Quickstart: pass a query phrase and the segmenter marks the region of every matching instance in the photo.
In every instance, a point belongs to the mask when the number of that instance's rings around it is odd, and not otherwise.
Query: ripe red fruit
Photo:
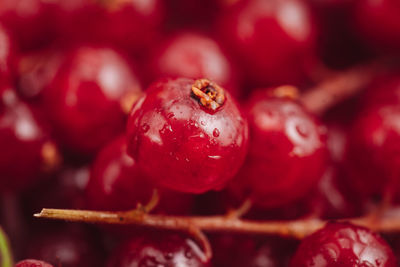
[[[303,84],[307,79],[307,73],[314,63],[315,35],[315,26],[312,20],[311,12],[303,2],[297,0],[283,1],[275,0],[271,1],[257,0],[250,0],[238,5],[230,10],[225,14],[221,15],[219,35],[223,38],[225,47],[232,49],[233,54],[237,56],[241,64],[242,70],[247,76],[249,80],[259,86],[279,85],[283,83],[296,84]]]
[[[128,64],[122,56],[112,49],[85,46],[76,49],[69,53],[52,81],[43,92],[44,103],[56,132],[57,137],[66,149],[82,155],[90,156],[113,138],[122,132],[125,124],[126,115],[129,111],[133,103],[142,92],[140,84]]]
[[[237,74],[233,68],[231,59],[226,55],[220,45],[213,39],[202,34],[190,32],[179,32],[167,39],[154,49],[150,65],[151,81],[161,77],[171,77],[169,78],[185,77],[197,79],[205,77],[214,81],[226,89],[232,94],[238,96]]]
[[[357,32],[360,32],[367,42],[375,48],[380,50],[385,53],[388,53],[388,48],[397,54],[400,47],[400,19],[399,15],[400,11],[400,5],[399,1],[393,0],[382,0],[377,2],[366,0],[358,0],[354,11],[353,18],[355,19],[357,26]]]
[[[200,193],[210,190],[222,188],[236,173],[243,161],[247,150],[248,134],[247,123],[230,94],[216,84],[205,79],[197,80],[182,78],[161,80],[151,85],[143,96],[134,107],[129,118],[127,131],[128,143],[128,152],[137,162],[144,173],[158,185],[183,192]]]
[[[373,106],[367,107],[361,110],[353,123],[352,128],[349,134],[349,145],[345,165],[354,188],[362,194],[369,196],[373,195],[382,196],[382,194],[394,190],[398,193],[398,188],[400,180],[399,172],[400,160],[400,129],[397,124],[400,119],[400,105],[382,105]]]
[[[325,129],[319,121],[305,110],[303,106],[289,98],[279,98],[270,95],[271,91],[260,91],[254,93],[246,105],[247,116],[250,132],[250,141],[248,154],[245,162],[234,180],[230,189],[233,194],[240,197],[250,197],[258,205],[265,207],[276,207],[300,198],[306,195],[322,176],[327,166],[327,158]]]
[[[134,159],[129,156],[126,151],[127,148],[125,135],[114,140],[102,149],[97,156],[92,166],[90,178],[86,190],[87,200],[89,204],[90,208],[98,210],[114,210],[119,211],[124,210],[135,209],[138,203],[145,204],[150,200],[155,188],[143,175]],[[180,214],[187,213],[190,209],[192,200],[191,196],[163,189],[159,191],[161,201],[157,206],[155,212],[159,213],[176,214]]]
[[[397,266],[396,260],[390,247],[380,236],[363,227],[356,226],[346,223],[328,223],[325,227],[306,238],[302,241],[290,264],[291,267],[309,267],[314,266],[339,267],[361,267],[365,266],[372,267],[391,267]]]
[[[3,149],[0,155],[0,172],[2,175],[0,191],[11,191],[28,187],[38,180],[43,174],[58,167],[60,160],[57,147],[51,139],[45,126],[38,113],[34,112],[31,106],[19,100],[14,91],[10,87],[4,86],[0,91],[0,144]]]
[[[209,264],[205,262],[205,257],[201,250],[193,240],[176,234],[159,234],[154,233],[134,238],[125,243],[116,250],[108,262],[107,267],[122,267],[139,266],[143,267],[162,266],[169,266],[173,267],[178,266],[202,267],[209,266]]]
[[[42,261],[30,259],[26,259],[26,260],[21,261],[17,263],[16,263],[15,267],[53,267],[53,265],[47,263]]]

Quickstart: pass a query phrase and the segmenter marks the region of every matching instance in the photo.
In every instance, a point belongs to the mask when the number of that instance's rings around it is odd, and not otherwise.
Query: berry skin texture
[[[57,146],[50,137],[43,121],[37,112],[29,105],[19,100],[13,89],[5,85],[0,91],[0,144],[3,149],[0,155],[0,173],[2,174],[0,191],[12,191],[25,189],[40,179],[43,174],[54,170],[59,166],[60,160]]]
[[[104,145],[122,132],[125,124],[126,116],[134,102],[142,92],[140,84],[123,56],[111,49],[85,46],[73,50],[67,56],[54,78],[43,92],[44,105],[47,110],[56,133],[56,137],[65,148],[72,152],[86,156],[91,156]]]
[[[151,80],[155,80],[162,77],[171,77],[169,78],[185,77],[197,79],[206,77],[214,81],[226,89],[232,94],[238,96],[238,91],[236,77],[238,76],[233,68],[231,60],[224,52],[219,44],[213,39],[202,34],[187,31],[185,32],[179,32],[167,39],[154,49],[153,55],[150,66],[150,71],[152,74]]]
[[[143,175],[134,159],[127,154],[126,136],[120,136],[114,140],[100,151],[93,164],[91,170],[90,178],[86,190],[87,201],[90,207],[96,210],[112,210],[117,211],[124,210],[135,209],[139,203],[146,204],[151,198],[154,188]],[[191,207],[192,197],[188,195],[163,189],[165,190],[159,190],[160,198],[162,199],[153,212],[171,214],[187,214]]]
[[[188,238],[175,234],[152,233],[144,236],[136,237],[130,240],[115,250],[115,251],[108,262],[107,267],[129,267],[133,266],[148,267],[158,266],[181,267],[205,267],[210,265],[205,262],[205,256],[195,242]]]
[[[273,208],[301,198],[306,195],[322,176],[327,166],[327,157],[325,127],[298,103],[288,98],[269,97],[269,91],[259,91],[252,94],[246,105],[247,117],[249,125],[250,137],[249,151],[245,162],[230,187],[231,193],[242,198],[250,197],[256,205],[267,208]]]
[[[354,187],[361,193],[367,196],[381,196],[391,190],[398,192],[398,187],[400,180],[399,172],[400,160],[400,130],[397,123],[400,119],[400,105],[383,104],[362,109],[353,123],[352,127],[349,134],[349,143],[347,155],[345,163],[345,167],[351,179],[350,181]]]
[[[47,263],[42,261],[30,259],[26,259],[26,260],[21,261],[17,263],[16,263],[15,267],[53,267],[53,265]]]
[[[392,267],[397,266],[395,258],[391,249],[387,243],[378,235],[365,228],[345,223],[328,223],[325,227],[304,239],[301,243],[297,251],[291,261],[290,267],[309,267],[313,266],[324,267]]]
[[[219,33],[226,47],[232,49],[232,54],[237,56],[243,72],[245,72],[248,79],[257,86],[264,86],[279,85],[284,83],[289,84],[300,85],[307,81],[307,73],[309,65],[314,64],[315,32],[315,26],[312,20],[310,11],[305,4],[298,0],[283,1],[275,0],[271,1],[257,0],[248,0],[225,14],[221,16]]]
[[[192,193],[201,193],[211,190],[221,190],[225,185],[236,173],[243,161],[247,150],[248,136],[248,126],[233,98],[221,88],[205,79],[201,80],[179,78],[177,79],[163,79],[151,85],[146,92],[145,96],[138,100],[129,117],[127,130],[128,144],[128,152],[138,163],[143,172],[157,185],[183,192]],[[205,94],[202,90],[209,93],[212,97]]]

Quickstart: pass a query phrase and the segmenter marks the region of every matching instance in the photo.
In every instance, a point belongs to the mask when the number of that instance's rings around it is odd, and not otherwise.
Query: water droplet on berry
[[[213,136],[215,137],[219,137],[220,133],[218,129],[216,127],[213,132]]]
[[[142,125],[142,130],[145,134],[150,128],[150,126],[149,125],[145,123],[145,124]]]

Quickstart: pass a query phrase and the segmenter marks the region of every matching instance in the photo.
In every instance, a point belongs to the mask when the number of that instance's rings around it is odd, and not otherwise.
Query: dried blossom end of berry
[[[198,100],[201,105],[213,111],[215,111],[224,104],[225,98],[224,89],[212,82],[207,79],[197,79],[192,86],[192,93],[194,98]]]

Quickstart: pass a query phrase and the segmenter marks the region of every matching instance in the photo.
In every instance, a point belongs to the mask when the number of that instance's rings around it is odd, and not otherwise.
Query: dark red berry
[[[47,263],[42,261],[30,259],[26,259],[28,260],[19,261],[21,262],[16,263],[15,267],[53,267],[53,265]]]
[[[102,249],[100,248],[99,241],[83,228],[73,227],[61,227],[51,228],[47,227],[42,227],[39,232],[36,228],[33,235],[28,242],[26,255],[30,258],[41,259],[47,261],[55,266],[70,267],[102,266],[103,258],[104,258]],[[43,226],[43,221],[41,225]]]
[[[307,79],[307,73],[314,63],[315,34],[315,26],[311,17],[311,12],[303,2],[295,0],[286,1],[272,0],[274,1],[254,0],[249,0],[221,15],[220,28],[219,32],[224,41],[225,46],[232,49],[233,54],[237,56],[240,62],[241,69],[253,84],[260,86],[279,85],[283,83],[296,84],[303,84]]]
[[[375,48],[387,54],[389,49],[396,53],[400,47],[400,18],[398,15],[400,12],[400,3],[395,0],[384,0],[376,2],[367,0],[358,0],[353,15],[357,25],[357,32],[362,34],[366,41]]]
[[[87,199],[91,208],[98,210],[114,210],[119,211],[124,210],[135,209],[138,203],[146,204],[151,198],[155,188],[144,176],[138,167],[134,159],[129,156],[126,151],[127,148],[125,136],[121,136],[102,149],[97,156],[92,166],[89,182],[86,189]],[[159,190],[160,198],[160,202],[157,206],[155,212],[161,212],[169,214],[181,214],[186,213],[190,210],[192,200],[191,196],[163,189]]]
[[[271,92],[267,90],[254,93],[246,105],[246,109],[250,132],[250,142],[248,154],[245,162],[231,186],[231,190],[234,195],[245,197],[249,197],[258,205],[266,207],[275,207],[300,198],[306,195],[322,176],[327,166],[327,158],[325,128],[317,119],[306,111],[303,106],[289,98],[280,98],[269,95]]]
[[[236,96],[238,95],[237,80],[238,75],[233,68],[231,59],[226,55],[219,44],[213,39],[202,34],[189,32],[180,32],[167,39],[156,48],[150,64],[150,71],[152,74],[152,79],[163,77],[172,77],[170,78],[184,77],[197,79],[205,77],[216,82],[231,93]]]
[[[31,106],[19,100],[14,91],[10,87],[4,86],[0,92],[0,144],[3,149],[0,155],[0,171],[2,175],[0,190],[5,191],[27,188],[39,179],[43,173],[56,169],[60,162],[60,158],[57,147],[51,139],[45,126],[38,113],[33,110]]]
[[[193,240],[176,234],[167,234],[153,233],[148,235],[133,238],[116,249],[114,253],[108,262],[107,267],[127,267],[134,266],[149,267],[158,266],[181,267],[198,267],[209,266],[209,264],[205,263],[206,260],[204,255],[201,250]]]
[[[400,105],[386,105],[382,104],[361,109],[357,117],[353,123],[349,136],[349,142],[347,155],[345,165],[354,187],[357,191],[368,196],[379,196],[392,190],[398,191],[400,180],[400,129],[398,125],[400,118]]]
[[[345,223],[328,223],[325,227],[306,238],[302,241],[290,264],[291,267],[309,267],[313,266],[336,267],[391,267],[397,266],[395,258],[391,249],[387,243],[378,235],[365,228]]]
[[[128,153],[133,156],[144,173],[158,185],[183,192],[200,193],[214,189],[220,189],[234,176],[241,165],[247,151],[248,133],[247,123],[230,94],[216,84],[206,79],[197,80],[182,78],[161,80],[151,85],[148,89],[145,96],[140,99],[134,107],[130,115],[128,123]]]
[[[12,64],[14,59],[15,53],[15,49],[14,44],[4,26],[0,23],[0,83],[4,83],[8,80],[10,79],[12,70]]]
[[[57,137],[68,150],[85,155],[91,155],[112,139],[123,131],[126,115],[134,102],[142,92],[140,84],[128,64],[122,56],[112,49],[85,46],[74,50],[68,55],[52,81],[44,91],[44,103],[56,132]]]

